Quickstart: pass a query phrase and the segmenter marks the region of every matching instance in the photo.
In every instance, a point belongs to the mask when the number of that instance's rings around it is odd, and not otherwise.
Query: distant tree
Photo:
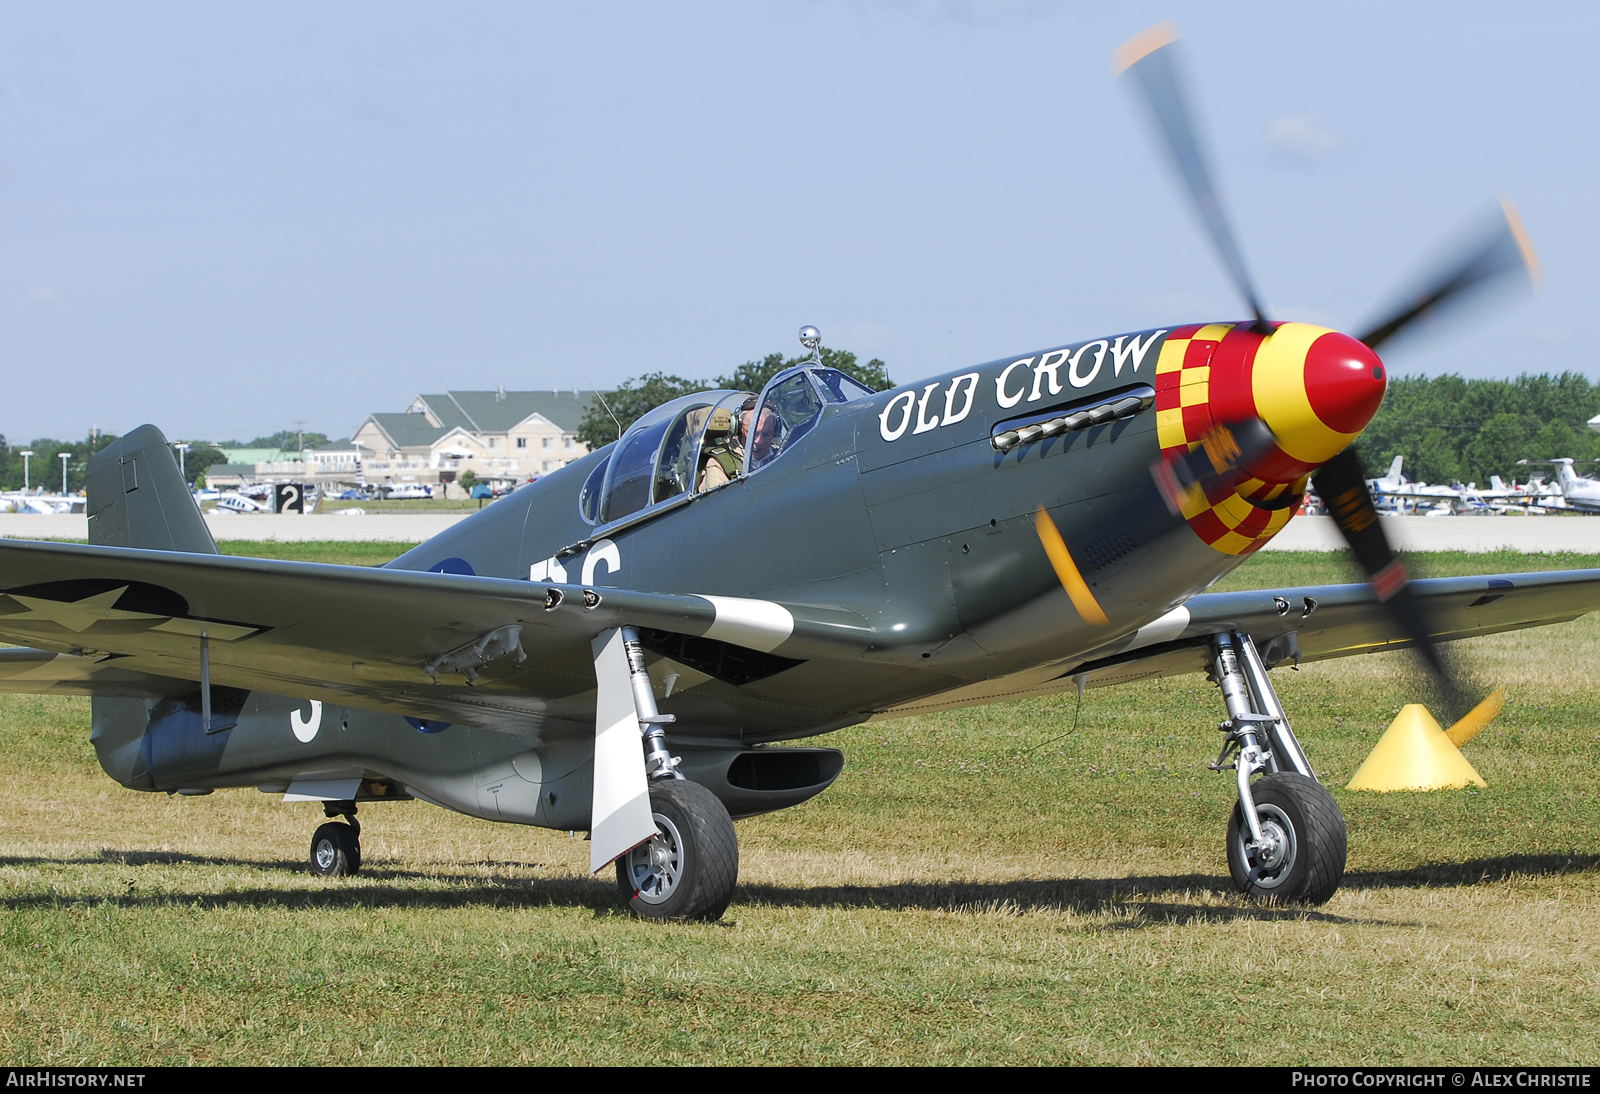
[[[185,480],[191,485],[198,485],[203,479],[206,471],[210,466],[228,463],[228,458],[219,446],[203,440],[189,440],[175,443],[185,443],[190,445],[191,449],[182,455],[180,463],[183,469]],[[179,454],[174,449],[174,459],[178,460]]]
[[[1585,426],[1600,410],[1600,387],[1581,374],[1571,373],[1524,375],[1508,380],[1467,380],[1457,375],[1391,378],[1384,402],[1356,445],[1371,474],[1387,466],[1395,455],[1405,456],[1404,471],[1411,480],[1438,483],[1475,481],[1484,487],[1492,474],[1525,479],[1529,469],[1516,467],[1517,459],[1594,458],[1600,455],[1600,437]]]
[[[617,440],[625,428],[649,410],[680,396],[716,386],[706,382],[655,372],[625,382],[614,391],[599,393],[586,409],[577,432],[577,437],[594,450]]]
[[[630,424],[652,409],[682,395],[719,388],[760,392],[772,378],[784,369],[811,361],[810,353],[786,358],[782,353],[773,353],[759,360],[747,361],[727,375],[708,380],[691,380],[656,372],[627,381],[614,391],[601,393],[610,410],[597,398],[586,408],[577,436],[593,450],[615,441]],[[823,364],[842,371],[876,390],[885,390],[893,386],[883,361],[875,358],[861,365],[853,352],[820,347]]]
[[[735,369],[732,373],[718,379],[717,384],[721,387],[759,392],[778,373],[784,369],[809,362],[812,358],[809,353],[787,358],[776,353],[768,355],[760,361],[749,361]],[[879,392],[894,386],[887,373],[885,362],[875,358],[862,365],[858,363],[856,355],[851,352],[823,347],[819,348],[824,366],[840,370]]]
[[[299,451],[302,442],[305,449],[322,447],[328,444],[328,437],[320,432],[302,431],[287,429],[269,436],[259,437],[242,447],[280,449],[286,451]]]
[[[1465,454],[1471,480],[1487,488],[1490,475],[1497,474],[1509,478],[1517,472],[1517,460],[1527,458],[1530,451],[1530,438],[1525,415],[1503,412],[1494,415],[1485,422],[1468,446]]]
[[[1404,472],[1412,481],[1446,484],[1462,480],[1465,476],[1464,466],[1448,431],[1441,428],[1433,428],[1424,433],[1414,448],[1414,455],[1408,458]]]
[[[24,459],[19,453],[24,450],[32,451],[28,477],[30,486],[52,492],[60,489],[62,467],[57,453],[68,452],[68,490],[73,493],[83,489],[88,458],[117,438],[113,435],[99,434],[74,443],[39,437],[28,444],[14,444],[0,454],[0,490],[20,490],[24,484]]]
[[[1526,446],[1527,450],[1524,459],[1551,460],[1564,457],[1587,458],[1594,452],[1596,436],[1588,430],[1577,431],[1567,422],[1547,422],[1533,437]]]
[[[458,482],[462,489],[469,492],[478,481],[478,477],[475,471],[471,469],[466,469],[459,477]]]

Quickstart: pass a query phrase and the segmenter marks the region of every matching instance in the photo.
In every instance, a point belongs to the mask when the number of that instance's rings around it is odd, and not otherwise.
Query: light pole
[[[30,486],[29,471],[29,463],[30,459],[34,453],[30,450],[24,450],[19,453],[24,459],[25,481],[24,492],[27,492]]]
[[[67,486],[68,462],[71,456],[71,452],[61,452],[56,455],[62,462],[62,488],[61,493],[64,498],[67,494]]]
[[[191,445],[185,442],[178,442],[172,446],[179,452],[180,472],[180,476],[186,483],[186,452],[192,449]]]

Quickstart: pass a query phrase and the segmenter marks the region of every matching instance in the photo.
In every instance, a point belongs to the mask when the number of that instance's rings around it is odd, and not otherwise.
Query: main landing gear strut
[[[738,869],[737,838],[728,811],[719,799],[701,784],[685,780],[666,744],[664,728],[675,716],[659,714],[637,634],[633,628],[622,629],[636,714],[643,733],[650,803],[658,834],[616,859],[618,890],[632,912],[644,919],[694,919],[713,921],[721,917],[736,888]]]
[[[1337,803],[1316,778],[1295,736],[1252,640],[1240,632],[1215,635],[1210,644],[1213,678],[1222,692],[1229,718],[1217,727],[1226,736],[1212,770],[1236,770],[1239,797],[1227,828],[1227,855],[1233,882],[1245,894],[1270,902],[1324,903],[1336,892],[1345,870],[1347,847],[1345,823]]]

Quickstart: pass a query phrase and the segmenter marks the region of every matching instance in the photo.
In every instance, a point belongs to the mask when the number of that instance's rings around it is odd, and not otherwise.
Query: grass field
[[[1506,684],[1512,696],[1500,720],[1465,749],[1489,790],[1380,796],[1339,790],[1416,684],[1396,655],[1350,659],[1273,674],[1308,752],[1350,824],[1350,866],[1342,892],[1319,909],[1259,909],[1231,893],[1222,848],[1231,780],[1207,771],[1223,706],[1200,676],[1088,692],[1075,718],[1072,696],[865,725],[829,737],[849,758],[837,786],[804,807],[740,823],[742,888],[720,924],[640,924],[623,914],[610,878],[588,879],[586,844],[562,833],[487,824],[411,802],[363,809],[365,869],[356,880],[316,880],[303,865],[320,810],[243,790],[190,799],[125,792],[99,773],[88,740],[88,701],[0,696],[8,758],[0,784],[0,1052],[9,1063],[996,1063],[1593,1062],[1600,1009],[1600,683],[1594,682],[1600,620],[1463,643],[1476,678]],[[1256,555],[1225,587],[1345,580],[1339,555]],[[1436,575],[1600,564],[1600,557],[1428,555],[1415,568]],[[224,549],[371,564],[403,549],[389,544],[238,544]]]
[[[321,500],[315,512],[332,513],[345,508],[359,507],[369,513],[394,513],[398,512],[427,513],[466,510],[476,510],[492,503],[492,499],[446,499],[442,498],[426,499],[400,499],[342,500],[330,497]]]

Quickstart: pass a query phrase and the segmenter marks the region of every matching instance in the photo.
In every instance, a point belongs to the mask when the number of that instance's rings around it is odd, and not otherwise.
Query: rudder
[[[137,428],[94,455],[88,464],[87,487],[88,536],[90,544],[195,553],[218,554],[216,544],[184,482],[164,435],[153,424]]]

